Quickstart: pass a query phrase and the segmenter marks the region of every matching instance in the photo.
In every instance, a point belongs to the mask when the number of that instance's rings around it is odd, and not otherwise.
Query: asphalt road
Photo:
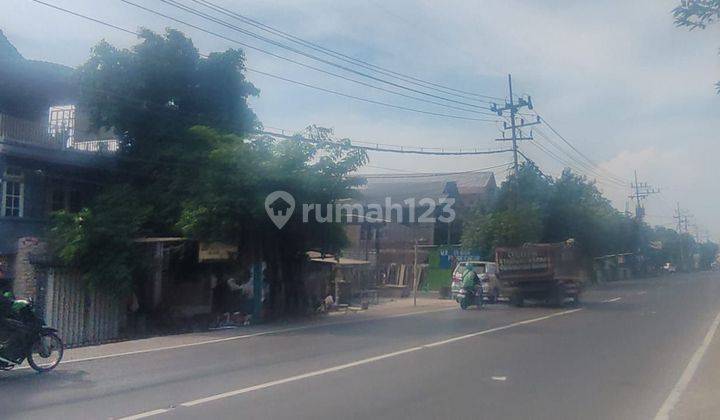
[[[687,374],[720,310],[720,278],[717,274],[705,273],[615,284],[588,292],[580,309],[537,306],[511,308],[499,303],[478,311],[453,309],[409,316],[319,326],[249,338],[153,352],[63,364],[50,374],[40,375],[24,370],[0,374],[0,418],[120,418],[128,416],[189,419],[207,418],[278,419],[492,418],[515,419],[654,419],[667,405],[668,396],[679,393],[677,403],[682,405],[686,397],[678,383]],[[720,343],[710,345],[700,359],[720,360]],[[669,412],[672,419],[684,417],[672,400]]]

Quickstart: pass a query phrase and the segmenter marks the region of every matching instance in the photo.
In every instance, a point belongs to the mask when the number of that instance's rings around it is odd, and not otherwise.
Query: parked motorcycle
[[[64,349],[63,344],[55,329],[45,326],[43,319],[36,314],[31,300],[18,300],[13,303],[14,308],[11,316],[0,320],[0,370],[9,370],[27,360],[30,367],[38,372],[47,372],[55,368],[62,360]]]
[[[483,296],[482,287],[476,286],[474,290],[469,290],[463,287],[457,294],[456,300],[460,305],[461,309],[465,310],[474,305],[481,309],[483,305]]]

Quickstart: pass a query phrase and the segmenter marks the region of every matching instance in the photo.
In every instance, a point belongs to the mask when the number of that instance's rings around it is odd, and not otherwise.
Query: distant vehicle
[[[668,262],[666,262],[663,266],[663,272],[669,274],[676,273],[677,269],[676,268],[672,263]]]
[[[523,306],[525,299],[535,299],[544,300],[559,306],[563,305],[567,298],[572,298],[574,304],[578,304],[583,286],[583,278],[582,265],[576,251],[574,241],[570,240],[562,243],[544,244],[526,244],[520,247],[496,249],[497,277],[501,286],[501,293],[509,298],[512,305]]]
[[[480,278],[483,291],[484,300],[486,300],[490,303],[494,303],[499,300],[501,287],[496,275],[497,273],[497,265],[495,262],[481,261],[465,261],[457,264],[452,276],[451,291],[453,300],[457,300],[458,293],[462,290],[462,278],[466,271],[467,264],[473,264],[476,272]]]

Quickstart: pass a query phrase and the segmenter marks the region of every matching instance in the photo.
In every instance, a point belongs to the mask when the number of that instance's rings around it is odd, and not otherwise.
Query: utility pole
[[[498,141],[511,141],[512,145],[514,164],[514,173],[517,177],[518,171],[518,141],[533,140],[532,132],[530,136],[524,137],[519,130],[523,127],[540,124],[540,117],[538,116],[536,121],[527,123],[521,117],[519,125],[517,122],[517,116],[518,112],[521,108],[526,107],[531,110],[533,109],[532,99],[529,95],[527,99],[520,97],[516,103],[514,99],[512,84],[512,77],[509,73],[508,77],[509,99],[502,108],[495,103],[491,103],[490,110],[497,113],[498,116],[503,116],[505,111],[509,111],[510,117],[510,125],[503,121],[504,131],[511,130],[511,138],[506,138],[503,131],[503,138],[495,140]]]
[[[646,183],[640,183],[638,180],[637,171],[635,171],[634,174],[635,183],[630,185],[633,190],[633,194],[628,197],[636,201],[636,211],[635,215],[637,220],[640,221],[644,218],[645,212],[643,207],[641,201],[645,199],[650,195],[660,193],[659,189],[655,189]]]
[[[680,236],[681,259],[682,269],[685,270],[686,268],[686,250],[685,235],[688,234],[688,219],[690,215],[683,211],[680,206],[679,202],[677,202],[676,213],[673,217],[677,220],[677,231]]]
[[[417,238],[415,239],[414,250],[413,275],[413,306],[417,306],[417,301],[418,279],[418,269],[417,265],[418,261],[418,248],[419,242]]]

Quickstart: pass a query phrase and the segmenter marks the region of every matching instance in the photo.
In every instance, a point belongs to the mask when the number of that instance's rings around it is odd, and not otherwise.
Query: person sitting
[[[0,354],[3,358],[14,359],[14,347],[18,325],[22,325],[17,321],[16,306],[16,301],[12,292],[5,292],[0,297]],[[8,363],[0,360],[0,370],[5,370],[13,366]]]
[[[476,272],[473,264],[469,263],[466,266],[466,270],[462,277],[463,283],[463,288],[468,296],[475,296],[478,284],[480,284],[480,279]]]

